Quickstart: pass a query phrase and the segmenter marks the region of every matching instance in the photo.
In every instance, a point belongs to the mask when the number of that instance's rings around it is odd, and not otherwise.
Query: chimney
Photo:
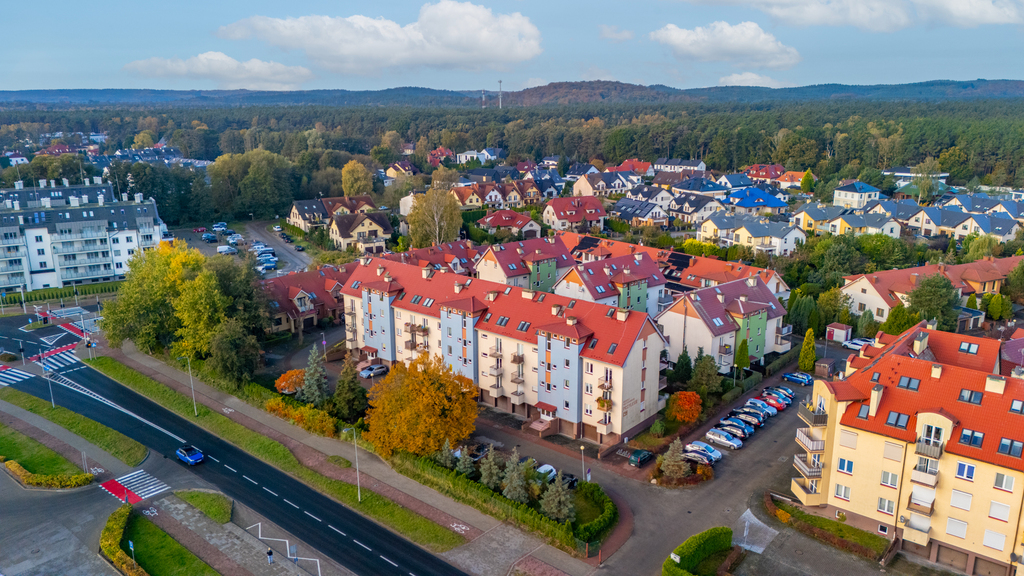
[[[526,299],[530,299],[532,300],[535,294],[535,291],[530,289],[523,289],[521,294],[522,298]]]
[[[942,369],[942,364],[933,364],[931,370],[931,377],[934,379],[938,379],[941,377]]]
[[[103,194],[102,193],[97,195],[97,201],[98,205],[102,206],[104,205],[104,201],[105,199]]]
[[[69,180],[66,178],[62,178],[62,182],[63,186],[67,187],[70,186]]]
[[[870,278],[871,283],[877,283],[878,281],[877,275],[872,275]]]
[[[882,397],[884,387],[880,384],[876,384],[871,391],[869,409],[869,415],[871,418],[875,416]]]
[[[619,321],[625,321],[628,317],[629,313],[629,309],[623,308],[618,308],[616,311],[616,319]]]
[[[555,304],[551,306],[551,313],[553,316],[557,316],[561,310],[561,306],[557,304]]]
[[[524,253],[523,249],[519,248],[516,249],[516,250],[518,254],[523,255],[521,254],[525,254]]]
[[[606,276],[610,276],[611,274],[611,270],[609,266],[605,264],[604,268],[604,272]]]
[[[15,182],[15,190],[20,190],[24,189],[24,182],[21,180]]]
[[[80,205],[79,197],[73,195],[69,197],[69,205],[72,207],[79,207]]]
[[[121,201],[124,202],[128,202],[128,194],[126,193],[122,193],[121,196]]]
[[[427,279],[430,277],[431,269],[430,267],[425,267],[421,269],[422,277],[423,279]]]
[[[940,262],[937,267],[938,272],[940,273],[944,273],[946,269],[946,265],[944,262]]]
[[[1005,377],[997,375],[987,375],[985,383],[985,392],[1000,395],[1004,393],[1006,381]]]
[[[912,273],[910,277],[910,284],[916,287],[918,278],[918,273]]]
[[[390,273],[391,272],[385,273],[384,280],[389,283],[392,282],[393,278]]]
[[[47,181],[44,179],[40,179],[39,181],[38,179],[39,187],[42,188],[46,188],[47,184]]]
[[[928,333],[924,331],[920,331],[914,338],[913,346],[913,350],[916,355],[921,355],[928,346]]]
[[[724,303],[724,295],[720,293],[716,294],[716,296],[720,303]]]
[[[731,262],[727,262],[726,265],[727,270],[732,270],[733,266],[733,263]]]
[[[47,197],[44,197],[40,199],[41,205],[46,208],[51,208],[52,206],[51,198]]]
[[[385,269],[382,265],[378,265],[376,272],[377,276],[381,276],[384,273]]]
[[[1024,379],[1024,366],[1017,366],[1012,369],[1011,376],[1017,379]]]
[[[748,301],[748,297],[746,294],[742,294],[739,299],[740,299],[741,302],[746,302]]]
[[[567,316],[566,319],[566,324],[569,326],[574,326],[577,322],[577,318],[573,316]]]
[[[94,176],[93,179],[93,183],[94,185],[98,185],[102,184],[102,177],[98,176]]]
[[[134,199],[136,203],[142,203],[143,201],[143,197],[144,197],[142,193],[137,193],[134,195]]]
[[[50,180],[49,181],[49,186],[52,188],[56,188],[56,181],[52,179]]]
[[[456,294],[460,293],[463,288],[464,288],[464,285],[458,282],[457,281],[454,285],[454,290]]]
[[[747,285],[750,287],[756,287],[757,283],[757,279],[755,275],[751,277],[747,278]]]
[[[494,301],[498,295],[498,291],[488,291],[485,297],[486,301]]]
[[[20,201],[18,200],[14,200],[13,203],[13,209],[16,211],[20,210]]]
[[[4,203],[6,208],[8,209],[12,209],[13,207],[13,200],[9,198],[4,201]]]

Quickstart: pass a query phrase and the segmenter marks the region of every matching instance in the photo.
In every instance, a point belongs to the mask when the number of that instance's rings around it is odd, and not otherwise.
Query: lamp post
[[[196,417],[198,416],[197,407],[195,396],[193,376],[192,373],[190,361],[190,357],[186,357],[182,356],[177,359],[186,359],[188,363],[189,374],[190,378],[190,384],[192,392],[192,396],[194,408],[194,414]]]
[[[358,457],[358,446],[356,438],[358,432],[358,428],[353,427],[352,431],[353,437],[353,442],[355,449],[355,458],[357,477],[357,501],[361,503],[361,488],[359,468]]]
[[[586,469],[584,455],[585,446],[581,444],[580,448],[581,452],[581,458],[582,474],[581,479],[584,480],[586,479]]]
[[[252,221],[254,221],[254,217],[253,213],[249,213],[250,216]]]

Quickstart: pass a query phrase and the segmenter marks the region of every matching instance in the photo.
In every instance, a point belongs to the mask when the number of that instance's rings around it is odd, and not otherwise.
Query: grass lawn
[[[884,553],[889,544],[888,540],[882,537],[850,526],[839,521],[810,514],[783,502],[776,502],[777,506],[803,522],[827,531],[839,537],[862,545],[874,551],[879,555]]]
[[[129,540],[133,543],[136,561],[150,576],[219,576],[217,572],[189,551],[149,520],[137,514],[133,513],[129,518],[120,546],[130,558],[132,553],[128,546]]]
[[[341,468],[350,468],[352,465],[350,461],[340,456],[336,455],[330,455],[327,459],[329,462]]]
[[[65,474],[73,475],[83,473],[80,469],[60,455],[37,441],[11,428],[0,424],[0,454],[9,460],[14,460],[31,473],[44,475]]]
[[[715,553],[705,559],[697,565],[694,571],[694,576],[716,576],[717,572],[717,569],[726,559],[731,552],[731,548]]]
[[[232,501],[222,494],[195,490],[184,490],[175,492],[175,495],[201,511],[217,523],[224,524],[231,521],[232,505]]]
[[[47,325],[40,321],[36,321],[22,327],[26,330],[30,331],[42,328]]]
[[[140,443],[104,425],[62,407],[53,408],[43,400],[29,394],[4,386],[0,391],[0,399],[11,403],[40,416],[80,436],[130,466],[134,467],[141,463],[148,453],[148,449]]]
[[[668,418],[664,419],[665,427],[665,433],[660,437],[656,437],[650,433],[649,428],[629,441],[631,447],[635,444],[637,448],[644,449],[652,452],[656,452],[661,448],[669,443],[669,438],[681,429],[682,423]],[[664,417],[663,412],[660,416]]]
[[[191,399],[144,375],[107,356],[83,361],[101,372],[244,450],[356,510],[393,529],[434,552],[442,552],[460,545],[466,541],[463,537],[371,491],[358,502],[356,486],[326,477],[302,465],[284,445],[251,430],[204,406],[199,409],[199,416],[195,418]]]
[[[598,518],[603,511],[598,505],[591,500],[583,497],[578,491],[574,491],[573,498],[576,514],[576,518],[573,524],[577,526],[588,523]]]

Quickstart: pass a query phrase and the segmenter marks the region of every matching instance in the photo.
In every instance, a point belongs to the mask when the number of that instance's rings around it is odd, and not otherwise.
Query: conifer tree
[[[804,339],[799,357],[799,370],[806,372],[812,372],[817,358],[816,355],[814,335],[814,329],[808,328]]]
[[[480,482],[492,490],[496,490],[500,485],[502,477],[502,473],[498,462],[495,456],[496,453],[492,444],[486,457],[482,461],[480,469],[481,477]]]
[[[680,440],[677,437],[670,445],[662,460],[661,469],[664,476],[670,480],[677,480],[683,477],[689,469],[689,464],[683,457],[683,448]]]
[[[528,502],[529,496],[527,490],[524,472],[522,465],[518,464],[509,463],[505,470],[503,495],[510,500],[515,502],[524,503]]]
[[[367,390],[363,388],[359,381],[353,354],[348,354],[338,379],[334,395],[335,415],[345,422],[353,422],[364,416],[368,405],[368,397]]]
[[[296,399],[301,402],[319,407],[327,399],[327,382],[325,369],[323,363],[323,357],[319,348],[314,344],[311,348],[305,373],[304,384],[296,395]]]
[[[454,455],[450,445],[450,441],[446,439],[444,445],[440,451],[436,454],[435,459],[439,465],[447,469],[453,469],[456,463]]]
[[[461,449],[461,455],[458,461],[456,471],[464,476],[469,477],[473,475],[475,471],[475,466],[468,446],[463,446]]]
[[[550,518],[560,523],[571,522],[575,519],[575,514],[573,498],[571,493],[565,486],[563,482],[562,472],[558,471],[554,483],[549,486],[543,495],[540,503],[542,512]]]

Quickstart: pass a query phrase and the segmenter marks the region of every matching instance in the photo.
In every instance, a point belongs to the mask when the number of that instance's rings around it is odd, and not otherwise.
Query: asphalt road
[[[249,242],[260,240],[275,250],[279,259],[287,264],[279,270],[283,274],[294,270],[299,271],[305,270],[311,264],[312,260],[306,252],[299,252],[295,250],[295,244],[285,243],[276,232],[271,232],[266,229],[271,223],[266,221],[248,223],[244,234]]]
[[[128,389],[90,368],[80,368],[62,372],[64,376],[165,430],[161,430],[80,393],[58,385],[52,386],[56,403],[117,430],[149,447],[154,453],[149,457],[163,456],[182,466],[175,458],[174,452],[181,444],[171,433],[201,448],[208,457],[207,461],[191,470],[198,476],[259,513],[355,573],[363,575],[410,575],[417,576],[463,574],[459,570],[414,544],[365,518],[289,476]],[[15,388],[49,400],[48,384],[38,376],[13,384]]]

